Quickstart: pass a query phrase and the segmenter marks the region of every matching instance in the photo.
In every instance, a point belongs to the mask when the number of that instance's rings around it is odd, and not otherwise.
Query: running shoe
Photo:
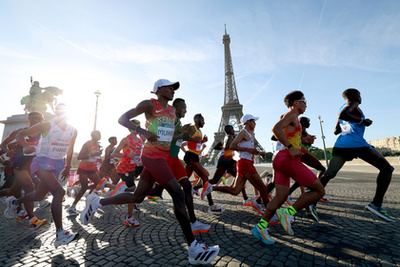
[[[139,226],[139,222],[134,218],[134,216],[129,217],[127,216],[126,215],[125,224],[126,225],[130,227],[134,227]]]
[[[280,221],[277,215],[275,214],[277,213],[275,213],[268,223],[270,224],[268,225],[275,225],[279,223],[280,223]]]
[[[214,204],[215,205],[209,206],[208,214],[209,213],[216,214],[220,214],[224,212],[225,211],[225,207],[221,206],[218,206]]]
[[[277,213],[275,213],[268,223],[270,224],[268,225],[276,225],[276,224],[280,223],[280,221],[277,215],[275,214]],[[294,222],[294,216],[292,215],[288,215],[289,221],[292,225]]]
[[[206,195],[210,194],[213,190],[212,185],[207,181],[204,185],[201,195],[201,199],[203,200]]]
[[[205,233],[209,231],[211,227],[211,225],[203,224],[197,220],[193,223],[190,223],[191,227],[191,228],[193,235],[199,233]]]
[[[329,202],[330,201],[328,197],[324,196],[320,199],[320,200],[324,202]]]
[[[275,240],[273,239],[269,236],[269,232],[267,228],[266,228],[263,230],[260,229],[256,224],[252,230],[253,235],[258,239],[262,241],[264,244],[271,245],[275,243]]]
[[[72,241],[76,239],[78,236],[78,234],[71,233],[68,231],[67,231],[64,230],[59,233],[57,233],[56,239],[54,243],[54,245],[56,248],[61,245],[67,244]]]
[[[112,192],[110,195],[110,197],[117,195],[125,191],[125,189],[127,189],[128,188],[125,182],[120,182]]]
[[[254,199],[250,204],[257,212],[258,213],[262,215],[264,214],[264,211],[262,209],[262,205],[258,203],[257,204],[257,199]]]
[[[22,220],[28,216],[28,215],[25,211],[21,209],[18,213],[16,217],[16,220]]]
[[[366,210],[371,212],[375,214],[383,219],[391,222],[395,222],[396,221],[394,217],[388,214],[387,210],[382,206],[380,207],[375,206],[372,202],[369,205],[365,206],[365,208]]]
[[[289,206],[292,206],[293,205],[293,201],[290,195],[288,195],[286,202]]]
[[[7,206],[7,207],[4,212],[4,216],[7,218],[11,219],[16,217],[17,215],[17,209],[18,205],[15,197],[13,196],[11,196],[6,198],[5,203]]]
[[[156,196],[149,196],[147,197],[150,202],[156,202],[160,199]]]
[[[291,227],[291,221],[289,216],[286,212],[286,209],[282,208],[281,208],[277,210],[276,209],[276,213],[280,221],[282,228],[290,235],[294,235],[294,233]]]
[[[319,218],[317,213],[317,209],[315,205],[313,204],[305,208],[306,212],[308,217],[317,222],[319,222]]]
[[[40,220],[36,218],[38,217],[33,217],[30,221],[30,230],[35,230],[45,225],[48,221],[46,219]]]
[[[101,205],[100,202],[100,198],[97,196],[93,194],[89,194],[86,198],[86,206],[84,210],[82,212],[80,218],[81,222],[85,225],[87,225],[90,221],[93,215]]]
[[[103,180],[102,178],[96,186],[95,189],[96,191],[100,191],[101,192],[105,187],[108,183],[107,179],[105,178],[103,178]]]
[[[220,249],[218,245],[210,247],[204,244],[199,244],[195,239],[190,246],[188,251],[189,257],[189,263],[193,265],[203,265],[211,263],[216,257],[218,254]]]
[[[247,206],[251,205],[251,202],[255,199],[251,198],[247,198],[249,199],[243,200],[243,206]]]
[[[75,216],[79,214],[76,209],[77,208],[71,207],[66,210],[67,214],[67,216]]]
[[[226,185],[226,181],[227,181],[225,177],[223,177],[225,176],[221,177],[222,182],[225,187]]]
[[[44,209],[50,206],[50,203],[48,201],[44,200],[43,199],[40,203],[39,207],[35,210],[38,211],[39,211]]]
[[[134,203],[134,210],[136,211],[140,211],[140,207],[138,203]]]
[[[67,195],[68,197],[72,197],[72,187],[67,187]]]
[[[193,185],[192,188],[192,194],[198,197],[200,197],[200,195],[198,191],[199,190],[194,189]]]

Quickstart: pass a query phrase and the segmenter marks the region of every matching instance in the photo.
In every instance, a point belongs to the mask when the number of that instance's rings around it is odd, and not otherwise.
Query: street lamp
[[[323,121],[320,119],[322,118],[320,114],[318,117],[318,118],[320,122],[320,125],[322,138],[324,150],[324,154],[326,162],[326,166],[328,167],[328,162],[327,155],[326,151],[325,138],[323,131],[322,124]]]
[[[94,126],[94,130],[96,130],[97,118],[98,103],[98,99],[101,94],[102,93],[98,90],[97,89],[94,93],[96,96],[96,104],[95,113]]]

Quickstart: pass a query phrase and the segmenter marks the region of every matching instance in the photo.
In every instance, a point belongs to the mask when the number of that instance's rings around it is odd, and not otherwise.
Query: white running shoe
[[[42,200],[40,203],[39,207],[35,210],[38,211],[39,211],[44,209],[50,206],[50,203],[46,200]]]
[[[203,200],[206,195],[210,194],[213,190],[213,186],[207,181],[204,185],[203,189],[201,193],[201,199]]]
[[[193,223],[190,223],[192,232],[194,234],[201,233],[205,233],[209,231],[211,227],[211,225],[203,224],[197,220]]]
[[[93,194],[89,194],[86,198],[86,206],[85,208],[82,212],[80,217],[81,221],[84,225],[87,225],[90,221],[93,215],[101,205],[100,202],[100,198],[97,196]]]
[[[225,211],[225,207],[221,206],[218,206],[214,204],[215,205],[209,206],[208,214],[209,213],[216,214],[220,214],[224,212]]]
[[[257,199],[254,199],[250,204],[257,212],[258,213],[262,215],[264,214],[264,212],[262,208],[262,205],[257,202]]]
[[[204,244],[199,244],[195,239],[190,246],[188,251],[189,257],[189,263],[195,265],[201,265],[208,264],[214,260],[218,254],[220,249],[218,245],[210,247]]]
[[[291,195],[288,195],[286,202],[289,206],[292,206],[294,202],[293,201],[291,197]]]
[[[134,216],[129,217],[127,216],[126,215],[125,224],[126,225],[132,227],[134,227],[139,226],[139,222],[134,218]]]
[[[4,212],[4,216],[9,219],[16,218],[17,214],[17,209],[18,205],[14,196],[11,196],[6,198],[5,203],[7,206],[7,207]]]
[[[251,198],[247,198],[246,200],[243,200],[243,206],[247,206],[251,205],[251,202],[255,199]]]
[[[127,189],[128,188],[125,182],[121,182],[121,184],[120,182],[112,192],[110,195],[110,197],[117,195],[125,191],[125,189]]]
[[[54,245],[56,248],[61,245],[67,244],[72,241],[76,239],[78,236],[78,234],[71,233],[68,231],[63,230],[62,232],[56,234],[56,241],[55,239]]]
[[[67,214],[67,216],[75,216],[79,214],[76,209],[77,208],[71,207],[66,210]]]

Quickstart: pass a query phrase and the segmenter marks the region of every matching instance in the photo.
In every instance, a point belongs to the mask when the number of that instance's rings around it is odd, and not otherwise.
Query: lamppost
[[[96,104],[95,113],[94,126],[94,130],[96,130],[97,118],[98,103],[98,99],[101,94],[102,93],[98,90],[97,89],[94,93],[96,96]]]
[[[322,124],[323,121],[320,119],[322,118],[320,114],[318,117],[318,118],[320,122],[320,126],[322,138],[324,150],[324,154],[326,162],[326,166],[328,167],[328,162],[327,155],[326,151],[325,138],[323,131]]]

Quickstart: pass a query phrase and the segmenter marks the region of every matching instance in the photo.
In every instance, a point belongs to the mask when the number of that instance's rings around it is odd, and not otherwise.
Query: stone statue
[[[24,109],[26,113],[34,111],[44,113],[47,109],[47,105],[49,105],[54,113],[54,107],[57,103],[56,97],[64,92],[62,90],[56,87],[51,86],[49,87],[41,88],[38,81],[34,81],[30,89],[29,95],[25,96],[21,99],[21,105],[25,105]]]

